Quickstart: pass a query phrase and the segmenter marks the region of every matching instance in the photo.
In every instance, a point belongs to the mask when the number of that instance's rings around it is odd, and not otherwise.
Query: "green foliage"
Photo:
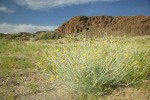
[[[15,69],[22,69],[34,67],[34,63],[36,59],[37,59],[41,56],[37,56],[39,55],[37,51],[43,50],[42,49],[41,47],[36,45],[37,44],[27,44],[23,42],[18,42],[16,41],[14,42],[6,40],[0,40],[0,66],[1,70],[0,71],[0,75],[9,76],[12,70]]]
[[[45,32],[38,32],[34,34],[29,33],[25,32],[21,32],[17,34],[4,34],[0,33],[0,39],[9,40],[17,40],[22,41],[37,40],[43,40],[58,39],[63,37],[63,35],[62,34],[55,32],[51,31],[53,32],[43,31]]]
[[[16,40],[25,41],[29,41],[32,36],[32,34],[30,33],[25,32],[21,32],[17,34],[1,34],[0,37],[1,39],[10,40]]]
[[[62,37],[62,35],[56,32],[42,32],[35,35],[36,40],[42,40],[55,39],[60,39],[58,38]]]

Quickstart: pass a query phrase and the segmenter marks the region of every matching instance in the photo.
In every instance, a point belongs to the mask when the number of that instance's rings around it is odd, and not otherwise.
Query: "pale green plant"
[[[125,42],[113,40],[111,37],[111,41],[108,38],[96,44],[77,44],[66,46],[68,45],[58,46],[53,46],[51,50],[47,55],[47,61],[49,61],[49,64],[54,64],[55,66],[56,67],[48,66],[50,67],[52,72],[54,72],[62,79],[65,84],[75,91],[76,91],[80,94],[85,95],[97,95],[99,96],[109,91],[113,88],[120,86],[126,86],[133,85],[142,84],[143,80],[146,80],[149,74],[150,70],[150,60],[148,56],[149,54],[150,56],[150,49],[148,48],[149,44],[149,40],[145,45],[141,44],[139,44],[135,41],[133,40],[130,42],[123,41]],[[57,69],[57,74],[56,72]]]

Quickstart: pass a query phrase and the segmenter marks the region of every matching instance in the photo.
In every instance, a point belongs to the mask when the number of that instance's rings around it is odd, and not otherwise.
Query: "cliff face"
[[[57,32],[64,33],[75,33],[84,32],[88,31],[91,27],[102,29],[108,29],[112,31],[123,31],[129,33],[144,34],[150,34],[150,16],[120,16],[116,17],[108,16],[94,16],[90,17],[84,16],[77,16],[66,22],[61,26],[56,29]]]

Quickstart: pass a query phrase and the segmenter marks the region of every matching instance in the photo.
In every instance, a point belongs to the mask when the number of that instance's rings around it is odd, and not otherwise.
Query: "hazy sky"
[[[25,32],[33,32],[45,30],[53,30],[62,24],[66,21],[75,16],[83,15],[88,16],[106,15],[117,16],[124,16],[141,15],[145,15],[150,16],[150,0],[0,0],[0,32],[5,33],[10,33],[8,32],[14,33],[27,31]]]

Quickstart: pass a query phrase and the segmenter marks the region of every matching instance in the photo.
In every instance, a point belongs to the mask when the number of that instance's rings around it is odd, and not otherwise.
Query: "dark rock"
[[[94,16],[90,17],[84,16],[77,16],[66,22],[55,30],[56,32],[63,33],[67,33],[65,34],[72,33],[77,33],[84,32],[88,31],[91,27],[102,29],[108,29],[112,31],[123,31],[128,33],[143,34],[150,34],[150,16],[146,16],[141,15],[137,16],[119,16],[115,17],[111,16]]]

